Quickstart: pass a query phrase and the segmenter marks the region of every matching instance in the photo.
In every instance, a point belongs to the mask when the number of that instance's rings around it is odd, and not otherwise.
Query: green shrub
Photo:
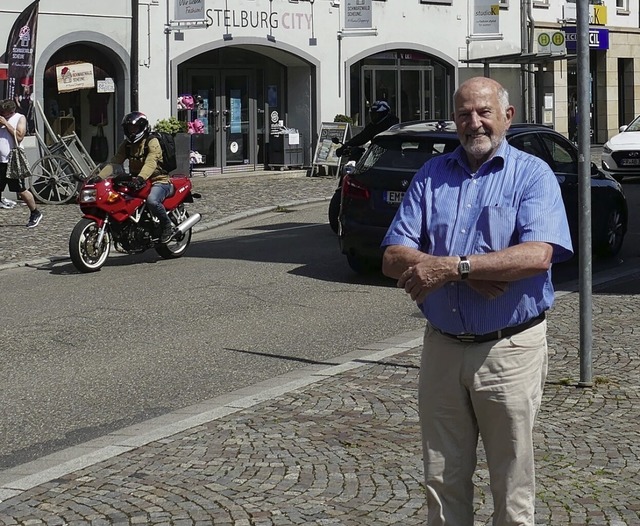
[[[157,121],[154,127],[154,131],[165,132],[175,135],[177,133],[186,133],[188,128],[187,122],[178,120],[176,117],[172,116],[167,119],[161,119]]]
[[[339,114],[334,117],[334,121],[332,122],[346,122],[353,126],[354,122],[352,118],[348,116],[340,114]]]

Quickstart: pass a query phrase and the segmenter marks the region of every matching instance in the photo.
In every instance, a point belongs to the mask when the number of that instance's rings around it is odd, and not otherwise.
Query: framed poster
[[[342,143],[346,140],[347,134],[349,130],[349,124],[345,122],[322,122],[314,157],[314,165],[340,166],[340,157],[337,157],[335,152],[342,145],[340,144],[334,144],[331,140],[335,137]]]

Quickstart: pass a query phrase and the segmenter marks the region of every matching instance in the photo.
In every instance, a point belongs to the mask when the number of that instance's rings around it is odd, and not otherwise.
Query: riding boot
[[[171,221],[162,224],[161,227],[160,243],[167,244],[173,238],[174,232],[173,224],[172,225]]]

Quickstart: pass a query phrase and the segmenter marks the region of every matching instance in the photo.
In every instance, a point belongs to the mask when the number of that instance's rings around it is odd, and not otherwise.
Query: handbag
[[[90,152],[90,157],[97,163],[101,163],[106,161],[108,157],[108,143],[107,138],[108,137],[104,136],[103,128],[100,124],[96,133],[91,139]]]
[[[10,151],[8,158],[8,163],[6,175],[7,179],[23,180],[23,179],[32,175],[30,166],[24,150],[18,143],[14,129],[14,136],[15,146]]]

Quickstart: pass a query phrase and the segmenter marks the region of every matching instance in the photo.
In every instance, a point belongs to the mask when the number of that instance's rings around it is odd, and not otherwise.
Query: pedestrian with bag
[[[433,157],[417,172],[384,239],[383,273],[393,278],[418,305],[427,319],[422,355],[418,393],[429,526],[472,526],[474,489],[472,478],[476,468],[478,437],[482,439],[486,454],[494,505],[493,526],[534,526],[535,502],[533,427],[541,401],[547,370],[546,311],[554,304],[551,264],[569,259],[573,252],[565,209],[556,177],[546,163],[509,145],[504,136],[514,117],[515,109],[509,103],[507,91],[495,80],[476,76],[463,83],[454,94],[454,116],[461,145],[453,152]]]
[[[26,226],[30,228],[36,227],[44,215],[37,209],[33,195],[26,187],[24,178],[30,176],[28,163],[21,143],[27,131],[27,122],[25,116],[16,112],[16,105],[14,101],[8,99],[0,102],[0,194],[7,186],[10,191],[17,193],[19,197],[27,206],[30,211],[30,216]]]

